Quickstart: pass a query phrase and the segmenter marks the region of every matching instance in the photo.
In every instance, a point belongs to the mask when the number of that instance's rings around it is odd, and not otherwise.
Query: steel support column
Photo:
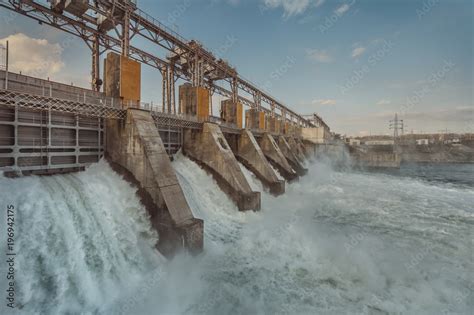
[[[129,55],[130,49],[130,11],[128,7],[125,11],[124,16],[122,28],[122,36],[121,40],[122,46],[122,55],[126,57],[130,56]]]
[[[100,78],[100,45],[98,35],[95,35],[94,38],[92,50],[92,89],[96,91],[100,92],[102,83],[102,81]]]

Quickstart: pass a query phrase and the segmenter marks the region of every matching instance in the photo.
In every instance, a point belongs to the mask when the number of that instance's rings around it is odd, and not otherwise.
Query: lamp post
[[[6,65],[5,82],[5,90],[9,89],[8,88],[8,81],[9,63],[9,41],[6,41]]]

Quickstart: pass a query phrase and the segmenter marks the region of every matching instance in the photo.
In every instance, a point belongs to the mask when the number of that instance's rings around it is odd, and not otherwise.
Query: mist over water
[[[0,198],[2,210],[1,233],[0,239],[2,262],[6,256],[5,214],[7,203],[15,206],[15,244],[16,258],[15,269],[17,314],[93,314],[104,305],[111,304],[123,291],[129,285],[141,281],[145,272],[165,260],[155,251],[151,250],[158,238],[157,232],[152,231],[147,213],[135,195],[135,190],[118,175],[114,173],[106,162],[102,161],[84,172],[66,175],[39,177],[33,176],[16,179],[0,178]],[[5,294],[1,294],[0,314],[14,313],[5,306]],[[2,293],[6,284],[3,280],[6,274],[5,263],[0,263]]]
[[[151,231],[146,213],[135,195],[136,190],[114,173],[105,162],[93,166],[83,173],[40,178],[0,179],[1,199],[17,205],[18,237],[18,302],[23,305],[22,313],[62,314],[67,313],[114,314],[456,314],[469,314],[474,306],[472,293],[474,288],[473,270],[474,183],[449,180],[428,180],[422,176],[354,171],[338,171],[323,163],[308,164],[308,175],[287,186],[285,194],[278,197],[262,192],[262,211],[241,213],[208,174],[187,158],[178,155],[173,165],[195,216],[205,220],[205,252],[196,258],[182,253],[172,261],[166,261],[152,248],[158,236]],[[254,190],[262,191],[261,183],[251,173],[243,169]],[[461,173],[474,172],[472,166]]]

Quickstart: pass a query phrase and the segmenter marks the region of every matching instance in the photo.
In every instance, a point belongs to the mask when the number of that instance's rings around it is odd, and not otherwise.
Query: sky
[[[188,39],[197,39],[216,55],[229,61],[239,73],[299,113],[304,114],[319,113],[335,132],[355,136],[390,133],[389,122],[396,113],[405,121],[405,132],[424,133],[446,130],[453,132],[474,132],[473,75],[473,0],[206,0],[138,0],[139,7]],[[78,39],[0,8],[0,44],[8,38],[11,48],[11,69],[41,77],[86,87],[90,85],[90,54],[86,45]],[[142,66],[142,100],[159,104],[161,99],[161,77],[158,71],[147,66]],[[154,45],[139,41],[132,44],[152,50]]]

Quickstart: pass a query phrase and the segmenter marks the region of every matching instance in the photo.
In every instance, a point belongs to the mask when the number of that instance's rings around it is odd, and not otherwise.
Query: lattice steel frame
[[[98,14],[109,17],[113,21],[115,36],[108,33],[99,31],[97,19],[88,14],[78,17],[65,12],[59,13],[52,10],[39,1],[27,0],[0,0],[0,6],[54,27],[81,38],[87,43],[94,55],[94,75],[98,75],[97,62],[98,55],[108,50],[124,54],[138,61],[159,69],[161,73],[169,73],[173,68],[173,78],[168,78],[168,84],[174,83],[177,78],[207,87],[212,91],[235,100],[238,98],[245,106],[257,107],[267,112],[302,126],[313,126],[312,123],[283,104],[264,91],[257,88],[254,84],[238,75],[235,69],[215,57],[201,45],[196,45],[196,41],[187,41],[181,36],[167,28],[158,21],[141,10],[126,4],[127,2],[115,0],[98,0],[89,5],[89,9]],[[175,62],[170,59],[162,58],[133,46],[130,42],[137,34],[165,49],[166,54],[172,54],[175,58],[178,51],[178,59],[185,59],[184,63]],[[238,96],[239,89],[254,97],[253,101]],[[225,88],[216,84],[217,80],[227,83],[230,88]],[[125,13],[122,18],[118,17],[113,13],[121,10]],[[166,104],[167,108],[174,108],[176,104]],[[166,96],[166,102],[172,102],[172,98]],[[263,107],[264,102],[272,108],[268,109]],[[280,115],[276,114],[274,110],[280,110]]]
[[[62,99],[41,96],[1,89],[0,90],[0,103],[7,106],[17,106],[34,109],[43,110],[49,110],[72,113],[78,115],[114,119],[124,119],[126,116],[126,111],[118,108],[106,105],[102,106]]]

